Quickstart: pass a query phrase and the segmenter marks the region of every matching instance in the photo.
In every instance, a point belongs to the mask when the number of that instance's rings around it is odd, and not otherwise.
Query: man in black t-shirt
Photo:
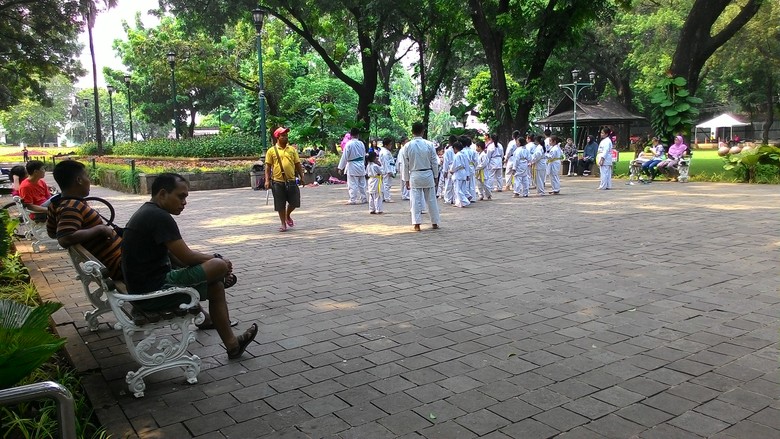
[[[177,224],[171,215],[179,215],[185,207],[189,187],[187,181],[179,174],[163,173],[156,178],[151,189],[152,199],[140,207],[127,223],[123,234],[122,257],[122,269],[129,294],[146,293],[174,286],[194,287],[200,294],[200,301],[208,300],[210,313],[205,313],[206,319],[200,328],[205,329],[215,328],[226,347],[229,359],[239,358],[257,334],[258,328],[255,323],[237,338],[231,329],[225,294],[225,282],[234,282],[236,278],[232,274],[232,263],[218,254],[210,255],[191,250],[183,240]],[[169,308],[188,301],[188,295],[175,295],[162,298],[139,301],[135,305],[147,310]]]

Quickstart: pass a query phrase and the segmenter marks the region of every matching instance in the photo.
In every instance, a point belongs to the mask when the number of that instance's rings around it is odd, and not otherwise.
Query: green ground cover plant
[[[55,381],[67,388],[75,399],[77,439],[94,439],[108,438],[107,432],[97,424],[91,407],[83,391],[78,375],[58,351],[66,341],[53,335],[49,329],[49,316],[62,305],[58,303],[43,303],[29,275],[13,245],[13,232],[17,220],[10,218],[7,211],[0,209],[0,388],[29,384],[44,381]],[[9,406],[0,406],[0,431],[3,439],[32,438],[58,438],[58,428],[56,418],[56,405],[53,400],[45,399]]]
[[[202,136],[180,140],[168,139],[155,139],[139,142],[129,142],[119,143],[113,148],[104,146],[105,154],[112,155],[134,157],[243,157],[258,156],[262,148],[260,138],[254,135],[235,133],[210,136]],[[77,150],[77,154],[84,156],[97,155],[97,146],[93,143],[87,143],[80,146]]]

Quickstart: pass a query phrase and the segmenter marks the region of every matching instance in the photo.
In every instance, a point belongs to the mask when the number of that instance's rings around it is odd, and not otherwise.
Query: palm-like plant
[[[10,300],[0,300],[0,389],[11,387],[28,375],[47,360],[64,345],[66,340],[56,337],[48,331],[49,317],[63,305],[59,303],[48,302],[36,307],[32,307]]]
[[[93,88],[93,94],[95,117],[95,132],[98,155],[103,155],[102,132],[99,104],[99,97],[97,85],[97,73],[92,31],[95,23],[96,17],[100,9],[99,4],[105,10],[111,9],[117,5],[117,0],[81,0],[81,10],[85,20],[85,25],[88,32],[89,47],[90,51],[92,66]]]

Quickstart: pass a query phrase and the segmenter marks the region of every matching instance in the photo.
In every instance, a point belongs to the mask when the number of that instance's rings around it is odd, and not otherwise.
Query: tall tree
[[[764,144],[768,143],[770,130],[773,124],[778,105],[777,98],[780,85],[780,29],[777,25],[780,19],[780,6],[775,2],[765,2],[761,10],[756,16],[713,56],[712,73],[705,76],[705,79],[719,78],[719,87],[724,90],[723,96],[724,102],[738,102],[744,111],[749,113],[752,121],[762,117],[761,139]]]
[[[92,66],[93,92],[94,112],[95,116],[94,123],[95,135],[97,146],[97,155],[103,155],[103,140],[100,113],[99,98],[97,82],[97,71],[93,39],[93,28],[99,11],[103,9],[110,9],[116,6],[118,0],[103,0],[99,2],[95,0],[81,0],[81,8],[84,18],[85,26],[88,32],[89,47],[90,51]]]
[[[593,1],[579,0],[537,0],[533,1],[507,0],[467,0],[472,21],[484,50],[487,63],[491,76],[491,84],[495,94],[493,105],[498,122],[499,137],[509,139],[513,128],[527,128],[530,114],[536,100],[539,83],[542,78],[548,59],[556,49],[575,40],[579,36],[583,25],[595,19],[598,12],[613,6],[613,2],[606,0]],[[526,91],[513,97],[507,85],[507,73],[517,80]],[[512,109],[514,102],[516,110]]]
[[[683,76],[687,81],[688,90],[693,96],[698,89],[700,81],[700,74],[710,56],[736,34],[759,10],[765,0],[748,0],[743,6],[732,0],[695,0],[682,28],[670,69],[673,76]],[[739,12],[732,18],[725,18],[725,14],[729,6],[740,8]]]
[[[465,12],[458,3],[450,0],[426,0],[424,1],[414,1],[408,5],[398,5],[399,14],[404,18],[409,30],[409,38],[417,44],[419,59],[415,66],[415,74],[420,86],[420,97],[419,102],[426,130],[430,123],[431,111],[431,104],[445,85],[451,85],[455,78],[458,64],[467,56],[473,56],[473,53],[466,54],[462,43],[465,39],[476,36]]]
[[[170,127],[173,102],[170,90],[170,79],[171,71],[166,56],[169,51],[176,53],[175,71],[177,86],[175,124],[186,125],[187,129],[181,131],[187,136],[193,135],[197,113],[206,113],[228,102],[230,83],[222,69],[228,63],[221,57],[222,48],[210,38],[201,33],[189,34],[183,29],[176,18],[165,16],[157,27],[146,29],[137,17],[135,29],[126,25],[127,41],[115,41],[114,46],[121,57],[123,63],[131,68],[133,79],[133,105],[153,123]],[[115,82],[121,82],[122,73],[108,69],[106,74]]]
[[[0,111],[21,101],[26,97],[45,102],[48,98],[45,87],[47,81],[57,75],[62,74],[72,79],[83,74],[77,59],[80,47],[77,41],[80,21],[80,14],[77,1],[47,0],[0,0],[0,61]]]
[[[68,121],[69,110],[73,88],[69,78],[58,75],[45,84],[46,94],[46,106],[29,98],[23,98],[21,102],[0,113],[0,123],[9,130],[10,137],[18,141],[44,146],[44,143],[56,141],[58,135],[65,127]]]
[[[328,66],[334,76],[348,85],[358,96],[358,102],[356,118],[367,130],[370,125],[370,106],[374,101],[378,86],[379,53],[381,48],[388,46],[388,41],[393,38],[404,38],[400,34],[387,31],[392,22],[395,1],[391,0],[267,0],[261,4],[272,15],[287,25],[289,29],[301,36]],[[161,0],[161,4],[192,26],[207,29],[215,33],[219,33],[226,23],[231,23],[240,18],[247,19],[249,11],[257,7],[256,0]],[[357,78],[348,75],[342,64],[344,53],[355,54],[361,65],[361,75]],[[345,42],[355,41],[355,46],[346,48],[346,52],[342,50],[330,50]],[[354,37],[344,38],[346,34]]]

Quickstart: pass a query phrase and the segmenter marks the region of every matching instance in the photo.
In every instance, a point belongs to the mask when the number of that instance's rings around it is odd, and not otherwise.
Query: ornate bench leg
[[[138,370],[127,372],[126,381],[130,391],[137,397],[142,397],[145,389],[144,377],[156,372],[172,368],[183,367],[185,371],[185,377],[188,383],[196,383],[201,366],[201,359],[195,355],[190,356],[186,355],[189,344],[195,341],[194,322],[198,321],[198,316],[188,315],[188,316],[139,328],[135,327],[123,328],[124,338],[131,355],[141,366]],[[135,343],[133,337],[136,332],[143,333],[143,339]],[[165,327],[175,330],[177,334],[158,332]]]
[[[681,163],[678,168],[679,174],[678,181],[682,183],[687,183],[689,178],[689,164],[687,163]]]
[[[201,359],[196,355],[191,356],[185,356],[176,360],[167,362],[156,366],[143,366],[135,371],[129,371],[126,376],[126,381],[130,392],[137,398],[143,397],[146,386],[144,380],[145,377],[159,371],[176,367],[183,367],[185,371],[185,378],[189,384],[193,384],[197,383],[197,377],[201,368]]]

